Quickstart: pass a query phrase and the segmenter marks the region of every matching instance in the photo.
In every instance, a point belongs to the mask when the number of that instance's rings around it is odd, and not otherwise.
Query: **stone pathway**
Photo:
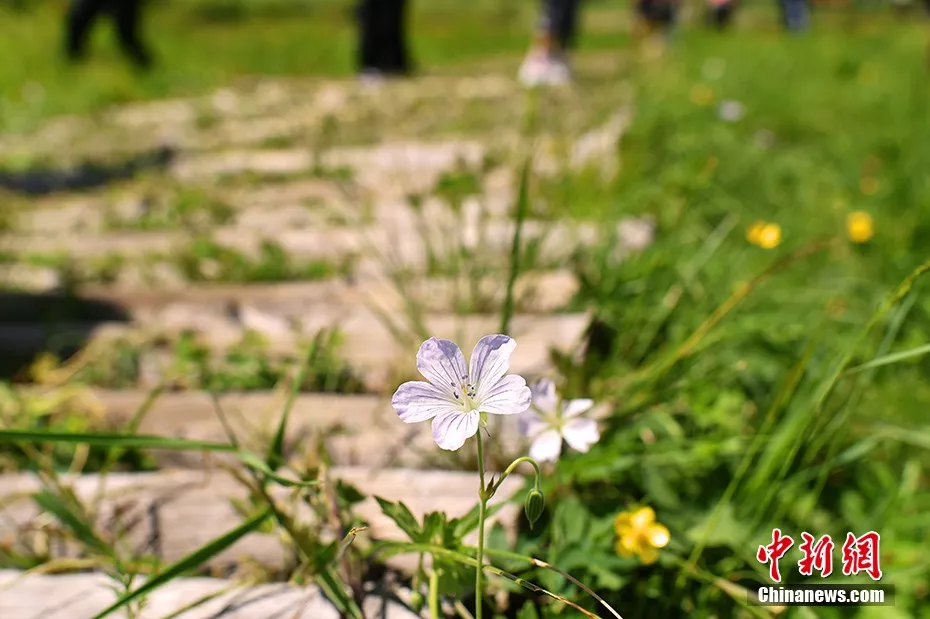
[[[207,578],[188,578],[173,581],[147,597],[145,606],[135,619],[163,619],[168,616],[175,616],[179,619],[341,619],[340,614],[315,585],[302,588],[281,584],[252,586],[238,585],[227,580]],[[23,619],[91,619],[114,601],[113,582],[103,574],[27,575],[12,571],[0,571],[0,616]],[[364,617],[384,619],[415,619],[421,616],[386,595],[374,593],[368,595],[363,606]],[[193,605],[197,606],[177,616],[172,613]],[[112,617],[127,617],[121,613],[115,613]]]
[[[403,425],[390,408],[389,397],[400,381],[417,378],[414,354],[427,335],[454,338],[468,352],[480,335],[497,332],[513,236],[524,94],[511,79],[428,77],[391,85],[377,94],[340,82],[265,80],[191,99],[134,104],[90,118],[57,118],[32,136],[0,136],[0,155],[70,164],[89,156],[115,158],[169,142],[177,151],[166,169],[95,189],[12,201],[14,214],[0,240],[0,284],[35,296],[76,284],[78,294],[124,309],[130,321],[89,318],[55,323],[20,318],[5,322],[0,307],[0,349],[26,354],[75,337],[89,350],[116,351],[121,340],[139,345],[141,374],[133,390],[90,389],[92,406],[109,427],[121,427],[142,407],[148,389],[170,377],[172,344],[190,331],[216,356],[257,333],[268,357],[295,356],[321,329],[339,331],[338,357],[358,376],[366,395],[302,394],[295,403],[286,440],[290,458],[313,459],[313,437],[323,436],[335,466],[331,477],[356,484],[362,492],[405,501],[416,515],[438,508],[460,516],[477,503],[476,474],[436,469],[463,467],[470,455],[441,453],[432,442],[428,424]],[[615,227],[551,219],[545,204],[533,203],[523,233],[524,271],[518,280],[511,332],[518,342],[511,369],[531,379],[550,373],[550,351],[578,355],[589,320],[587,313],[567,310],[578,286],[570,266],[574,255],[607,242],[619,258],[648,246],[655,231],[649,219],[622,219]],[[151,516],[124,541],[139,543],[158,537],[160,558],[171,562],[242,520],[229,499],[244,497],[244,488],[218,466],[233,463],[216,457],[207,471],[201,454],[154,452],[160,473],[109,475],[98,516],[127,510]],[[543,176],[592,166],[607,177],[617,172],[617,144],[632,115],[628,91],[619,83],[548,95],[567,113],[545,118],[534,167]],[[88,619],[112,598],[99,575],[31,576],[14,583],[15,573],[0,572],[0,616]],[[143,418],[139,432],[214,441],[226,440],[226,432],[208,394],[192,391],[162,394]],[[336,617],[316,592],[269,586],[246,591],[254,603],[221,613],[229,597],[181,617]],[[26,545],[55,525],[27,497],[40,488],[34,476],[0,476],[0,539]],[[261,450],[270,438],[284,402],[280,392],[225,393],[220,400],[231,427],[248,448]],[[161,616],[229,583],[190,578],[152,594],[143,618]],[[285,552],[274,536],[255,534],[215,560],[212,567],[240,566],[244,555],[269,568],[280,565]],[[508,463],[525,449],[509,419],[492,428],[491,457]],[[372,529],[365,536],[390,539],[399,533],[370,498],[357,508]],[[90,474],[72,479],[77,495],[90,501],[102,480]],[[521,507],[509,504],[496,518],[511,532]],[[55,391],[60,380],[21,388],[23,394]],[[511,496],[524,482],[515,474],[498,496]],[[415,615],[396,606],[379,616],[401,619]],[[393,565],[409,571],[411,563],[401,558]],[[65,545],[60,552],[71,556],[81,549]]]

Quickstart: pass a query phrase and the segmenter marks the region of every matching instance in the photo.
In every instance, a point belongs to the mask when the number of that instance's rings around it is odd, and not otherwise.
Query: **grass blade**
[[[271,513],[271,509],[266,509],[234,529],[206,544],[167,568],[167,569],[149,579],[141,586],[119,598],[114,604],[97,614],[93,619],[102,619],[120,608],[191,570],[198,568],[210,559],[227,549],[244,536],[256,530]]]
[[[87,547],[105,556],[112,556],[113,551],[93,530],[82,517],[71,508],[62,497],[48,491],[42,491],[35,494],[33,498],[40,508],[54,516],[73,533],[78,540]]]
[[[287,425],[289,416],[306,375],[310,362],[309,355],[304,355],[293,383],[290,388],[285,406],[273,440],[270,446],[265,460],[267,467],[273,471],[278,469],[283,463],[284,455],[284,445]],[[316,351],[321,344],[321,333],[317,333],[312,351]]]
[[[169,437],[100,432],[94,433],[73,433],[46,431],[12,430],[0,430],[0,444],[19,443],[30,443],[34,444],[57,443],[84,444],[115,448],[153,448],[157,449],[230,452],[236,451],[235,447],[229,444],[200,441]]]
[[[896,363],[928,354],[930,354],[930,344],[899,352],[886,355],[876,358],[866,363],[847,369],[845,373],[850,374],[857,373],[879,367]]]
[[[511,250],[510,267],[502,312],[500,333],[508,335],[511,320],[514,312],[515,299],[514,298],[516,281],[520,273],[521,241],[523,224],[528,215],[529,209],[529,196],[528,192],[531,163],[532,159],[528,156],[525,160],[521,172],[515,220],[516,225]]]

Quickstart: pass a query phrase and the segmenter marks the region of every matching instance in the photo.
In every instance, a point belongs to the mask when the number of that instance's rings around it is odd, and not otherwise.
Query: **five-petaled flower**
[[[658,558],[658,550],[665,547],[670,539],[669,530],[663,525],[655,521],[656,516],[654,510],[650,507],[646,506],[633,511],[622,512],[615,517],[614,528],[618,538],[615,548],[617,554],[623,557],[638,556],[641,562],[648,565],[656,562]]]
[[[586,452],[600,437],[597,423],[593,420],[579,417],[593,406],[593,399],[576,399],[560,402],[554,383],[547,379],[542,379],[533,386],[531,408],[521,415],[517,422],[521,433],[532,441],[529,451],[530,457],[538,461],[556,461],[561,453],[563,439],[571,447],[580,452]]]
[[[392,399],[392,404],[400,419],[406,423],[414,423],[432,419],[432,435],[439,447],[448,450],[457,450],[478,431],[484,413],[505,415],[522,413],[530,406],[531,392],[523,377],[513,374],[507,375],[516,341],[505,335],[497,334],[483,337],[475,346],[468,366],[460,348],[450,340],[430,338],[422,344],[417,355],[417,369],[430,382],[412,381],[400,385]]]

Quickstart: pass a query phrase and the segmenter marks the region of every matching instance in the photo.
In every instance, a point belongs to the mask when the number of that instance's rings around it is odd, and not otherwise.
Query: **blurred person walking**
[[[731,24],[738,0],[708,0],[707,14],[710,24],[720,30],[724,30]]]
[[[582,0],[542,0],[542,9],[540,21],[535,38],[519,70],[518,79],[527,86],[558,85],[569,83],[572,78],[567,52],[574,42],[580,4]]]
[[[640,29],[649,34],[658,32],[668,37],[676,21],[679,5],[678,0],[638,0],[636,7],[640,19],[639,23]]]
[[[408,4],[407,0],[361,0],[358,6],[359,33],[358,66],[362,79],[371,82],[377,82],[387,76],[406,75],[411,72],[411,62],[406,41],[406,12]]]
[[[152,57],[140,39],[139,33],[143,0],[72,0],[71,4],[66,16],[66,52],[70,61],[79,61],[85,57],[88,37],[96,20],[103,14],[109,15],[115,25],[120,46],[123,52],[137,67],[145,69],[152,65]]]
[[[781,11],[782,21],[786,29],[793,32],[801,32],[808,28],[810,20],[810,8],[807,0],[778,0]]]

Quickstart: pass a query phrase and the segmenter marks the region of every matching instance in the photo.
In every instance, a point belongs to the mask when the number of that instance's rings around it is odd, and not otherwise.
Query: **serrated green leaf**
[[[424,542],[422,530],[415,517],[406,505],[402,502],[395,503],[376,496],[375,498],[381,508],[383,513],[391,519],[408,536],[411,541],[420,542]]]

